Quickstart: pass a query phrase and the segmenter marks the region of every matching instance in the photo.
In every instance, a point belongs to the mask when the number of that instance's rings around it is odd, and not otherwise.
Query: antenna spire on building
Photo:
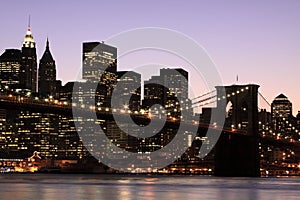
[[[31,17],[29,14],[28,22],[28,26],[24,41],[23,40],[23,45],[21,46],[25,47],[28,47],[35,48],[35,44],[31,31],[31,18],[29,17]]]
[[[47,49],[49,49],[49,44],[48,35],[47,35],[46,48]]]
[[[30,17],[31,17],[29,14],[28,25],[28,29],[30,32],[30,19],[31,21]]]

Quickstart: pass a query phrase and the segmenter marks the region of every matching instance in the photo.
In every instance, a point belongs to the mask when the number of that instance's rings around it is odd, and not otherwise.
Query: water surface
[[[91,174],[87,175],[61,174],[0,174],[0,199],[15,199],[50,200],[55,199],[59,200],[66,199],[95,199],[120,200],[139,199],[152,200],[156,199],[163,200],[179,200],[202,199],[222,199],[245,200],[249,199],[258,200],[281,200],[300,199],[300,177],[290,178],[225,178],[198,176],[167,176],[127,175],[95,175]]]

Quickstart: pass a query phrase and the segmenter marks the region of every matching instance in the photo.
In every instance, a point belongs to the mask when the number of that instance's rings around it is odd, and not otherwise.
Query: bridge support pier
[[[247,85],[234,85],[222,87],[218,86],[216,87],[217,91],[217,98],[223,101],[218,101],[217,109],[225,109],[220,105],[231,103],[231,108],[228,112],[228,115],[225,122],[226,127],[235,130],[245,131],[245,134],[239,134],[236,132],[227,132],[223,131],[215,148],[215,176],[233,176],[256,177],[260,177],[260,161],[258,137],[258,85],[249,84]],[[224,88],[226,97],[224,94]]]
[[[258,139],[253,136],[239,135],[224,133],[223,132],[215,148],[215,168],[214,172],[215,176],[243,177],[260,177],[260,167],[259,150]]]

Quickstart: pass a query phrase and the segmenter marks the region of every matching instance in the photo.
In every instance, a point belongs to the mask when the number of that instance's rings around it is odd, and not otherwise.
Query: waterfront
[[[116,200],[143,199],[151,200],[158,199],[162,200],[167,199],[177,200],[186,199],[252,199],[265,200],[270,199],[274,200],[279,199],[298,199],[300,194],[300,177],[276,178],[224,178],[204,176],[176,176],[118,175],[84,174],[0,174],[0,185],[1,199],[34,199],[46,200],[59,199],[103,199]]]

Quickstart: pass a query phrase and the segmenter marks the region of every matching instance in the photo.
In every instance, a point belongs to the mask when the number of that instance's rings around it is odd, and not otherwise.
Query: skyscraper
[[[145,81],[144,86],[144,96],[143,105],[148,108],[155,104],[159,104],[164,105],[165,103],[168,113],[172,113],[179,116],[180,114],[180,110],[187,110],[190,116],[192,116],[191,102],[188,98],[188,72],[183,69],[179,68],[175,69],[171,69],[167,68],[168,69],[160,69],[160,76],[152,76],[149,81]],[[179,99],[182,102],[178,102]]]
[[[274,99],[271,105],[271,113],[273,129],[276,131],[280,133],[284,133],[291,130],[286,130],[291,128],[289,126],[289,125],[290,124],[285,122],[290,121],[291,121],[293,117],[292,114],[292,104],[285,95],[281,94]]]
[[[130,109],[131,111],[135,111],[139,109],[140,108],[141,100],[141,74],[137,73],[133,71],[118,71],[117,73],[118,77],[117,81],[118,87],[114,89],[114,93],[118,95],[119,96],[119,100],[117,108],[124,109]],[[117,91],[117,88],[120,88],[121,85],[122,91]],[[128,100],[129,99],[128,103],[124,99]]]
[[[110,99],[113,89],[114,85],[116,84],[117,78],[117,66],[116,62],[117,56],[117,48],[107,45],[103,43],[95,42],[90,42],[86,43],[83,43],[83,59],[82,78],[86,80],[86,84],[94,83],[97,82],[98,84],[97,89],[92,89],[88,91],[88,93],[81,95],[83,98],[83,102],[88,100],[90,98],[96,98],[96,102],[98,106],[102,106],[109,107],[110,105]]]
[[[116,65],[117,53],[117,48],[98,42],[86,42],[88,43],[83,43],[83,61],[82,78],[86,80],[93,81],[99,81],[101,77],[101,73],[105,71],[109,72],[116,73],[117,69]]]
[[[22,45],[22,51],[21,49],[22,54],[21,59],[21,74],[22,72],[21,82],[23,89],[28,89],[32,91],[30,92],[36,92],[37,84],[37,62],[36,49],[36,45],[32,35],[31,30],[30,23],[29,23],[26,35]]]
[[[56,68],[55,61],[50,51],[48,38],[47,37],[46,48],[46,49],[41,59],[40,59],[38,75],[38,90],[39,94],[43,97],[52,96],[56,96],[57,92],[56,75]]]
[[[0,83],[1,87],[8,87],[8,89],[15,89],[20,88],[20,84],[21,64],[21,51],[16,49],[6,49],[4,53],[0,56]]]
[[[160,105],[165,109],[155,107],[151,112],[159,117],[162,115],[166,115],[169,121],[182,120],[190,116],[183,116],[182,114],[184,110],[189,111],[184,113],[191,116],[191,102],[188,98],[188,72],[182,69],[179,68],[175,69],[160,69],[160,76],[152,76],[150,80],[144,82],[144,97],[142,105],[147,111],[154,105]],[[139,152],[150,152],[155,151],[167,145],[174,137],[177,133],[178,129],[176,126],[171,128],[166,124],[160,131],[153,136],[148,138],[142,139],[139,142]],[[165,122],[168,124],[169,122]]]

